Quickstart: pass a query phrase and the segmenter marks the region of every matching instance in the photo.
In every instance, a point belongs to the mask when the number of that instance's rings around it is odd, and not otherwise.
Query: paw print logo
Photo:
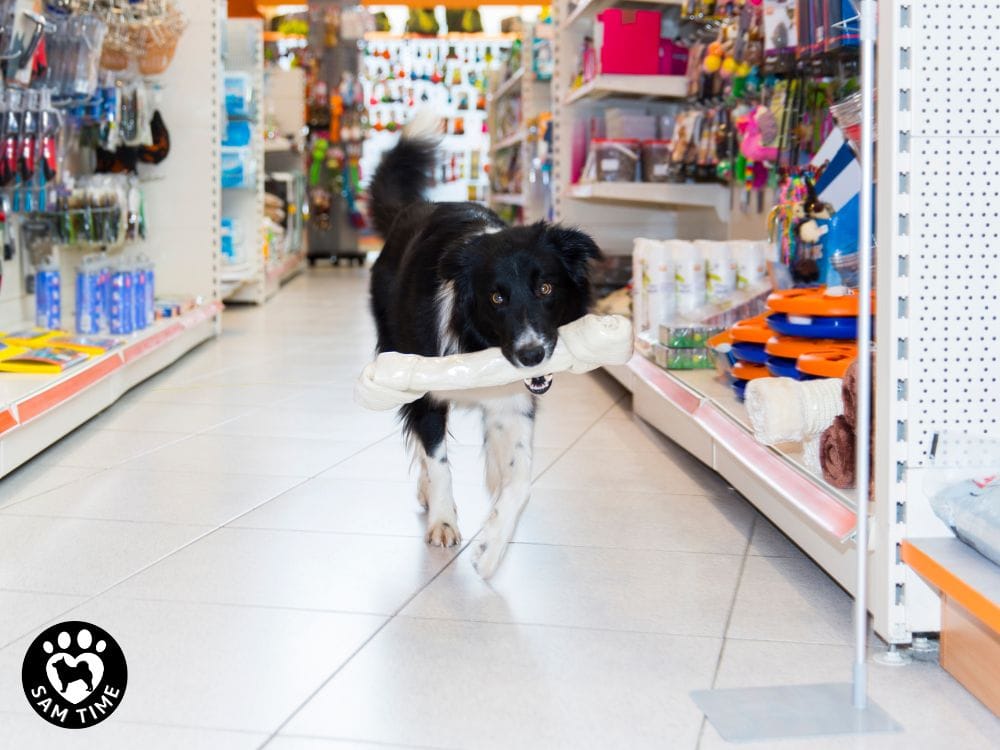
[[[74,704],[78,704],[89,696],[100,682],[104,673],[104,664],[99,654],[105,651],[107,645],[105,640],[99,640],[95,643],[90,629],[82,628],[77,632],[75,640],[66,630],[60,632],[56,639],[59,650],[48,640],[43,642],[42,648],[45,653],[52,655],[46,665],[46,672],[50,682],[64,698]],[[79,652],[76,658],[65,651],[75,643]]]
[[[52,724],[69,728],[82,728],[96,724],[108,717],[120,705],[127,679],[127,670],[123,653],[116,641],[104,630],[92,624],[76,621],[52,626],[37,636],[26,654],[21,674],[26,696],[36,712]]]

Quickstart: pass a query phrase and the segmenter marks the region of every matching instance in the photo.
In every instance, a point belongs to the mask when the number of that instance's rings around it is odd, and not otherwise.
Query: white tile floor
[[[559,377],[540,409],[535,491],[501,571],[489,585],[473,575],[466,549],[427,549],[408,464],[391,415],[361,411],[351,400],[352,381],[373,350],[363,271],[324,268],[296,280],[267,307],[229,310],[222,338],[206,344],[11,476],[0,490],[0,748],[171,748],[313,750],[383,747],[490,748],[713,748],[726,746],[687,695],[700,688],[848,680],[850,598],[747,503],[704,467],[629,416],[627,395],[603,376]],[[120,711],[99,727],[74,733],[53,729],[32,714],[20,686],[20,666],[26,644],[44,624],[67,619],[94,621],[117,637],[129,661],[129,686]],[[871,664],[871,693],[907,730],[897,736],[750,745],[785,748],[991,748],[1000,746],[1000,722],[932,662],[894,668]],[[482,487],[476,418],[462,415],[453,423],[453,459],[462,533],[470,540],[489,507]]]

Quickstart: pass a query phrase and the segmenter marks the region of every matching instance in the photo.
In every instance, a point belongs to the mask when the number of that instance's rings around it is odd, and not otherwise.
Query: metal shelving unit
[[[500,152],[515,148],[519,149],[519,160],[522,172],[521,183],[517,193],[503,193],[489,192],[488,203],[494,206],[513,206],[520,209],[521,222],[526,224],[545,219],[543,206],[535,205],[526,197],[530,195],[529,164],[530,142],[536,135],[527,123],[531,120],[537,118],[540,113],[550,111],[552,106],[550,82],[538,80],[533,72],[533,38],[552,35],[552,24],[540,24],[526,27],[522,36],[522,66],[498,85],[489,94],[487,119],[491,138],[498,132],[496,126],[496,113],[497,103],[510,96],[521,96],[521,120],[517,131],[490,142],[490,162],[495,162]]]

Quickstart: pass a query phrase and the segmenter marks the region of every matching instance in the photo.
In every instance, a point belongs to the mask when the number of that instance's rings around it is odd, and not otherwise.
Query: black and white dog
[[[430,203],[424,197],[435,162],[437,119],[425,110],[406,127],[398,144],[384,155],[370,185],[372,221],[386,242],[371,274],[371,302],[378,333],[378,350],[436,356],[499,347],[507,361],[518,367],[537,366],[551,356],[557,341],[557,328],[586,314],[590,304],[589,261],[601,255],[593,240],[581,232],[541,223],[523,227],[508,227],[494,212],[476,203]],[[400,409],[404,431],[412,443],[420,469],[418,499],[428,512],[426,541],[433,546],[453,546],[460,541],[446,445],[448,412],[452,404],[470,405],[483,411],[487,487],[495,503],[474,551],[473,563],[483,578],[494,574],[530,494],[533,433],[537,397],[551,386],[551,375],[503,387],[431,394]]]

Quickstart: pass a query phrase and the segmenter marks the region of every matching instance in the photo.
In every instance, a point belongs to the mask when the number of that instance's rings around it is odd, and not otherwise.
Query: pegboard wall
[[[993,39],[1000,17],[1000,3],[968,0],[879,3],[878,46],[877,210],[878,260],[876,357],[875,526],[872,612],[877,632],[892,642],[906,642],[914,632],[939,630],[939,599],[899,558],[899,544],[906,538],[952,535],[930,508],[928,489],[943,469],[940,455],[935,456],[935,438],[964,437],[970,450],[949,455],[947,464],[982,465],[976,438],[1000,433],[1000,220],[995,207],[1000,204],[1000,122],[994,114],[1000,106],[1000,57]]]
[[[908,360],[908,417],[905,429],[907,467],[926,466],[935,433],[997,433],[1000,417],[1000,257],[997,246],[1000,231],[1000,121],[995,114],[1000,105],[1000,57],[995,44],[995,30],[1000,21],[1000,5],[995,2],[944,1],[904,4],[900,22],[909,26],[910,52],[900,56],[901,79],[899,113],[909,120],[909,136],[899,145],[909,150],[908,174],[896,188],[909,200],[909,213],[900,218],[899,235],[908,238],[907,294],[897,301],[897,315],[908,329],[899,356]]]

